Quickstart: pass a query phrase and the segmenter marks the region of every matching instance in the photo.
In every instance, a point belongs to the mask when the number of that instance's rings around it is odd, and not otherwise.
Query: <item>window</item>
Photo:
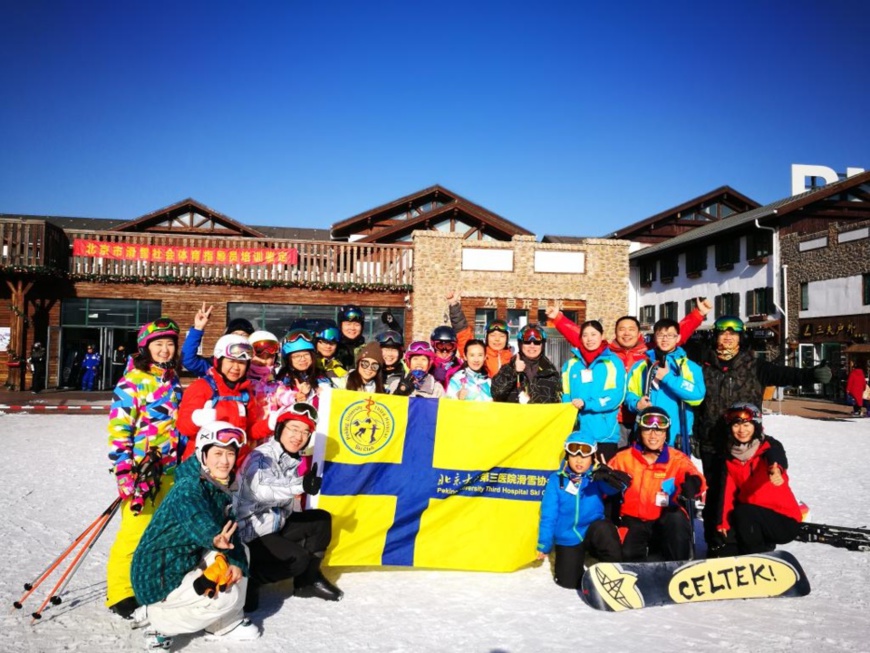
[[[669,281],[671,281],[679,275],[679,255],[673,255],[661,259],[660,264],[661,279],[663,283]]]
[[[677,309],[678,311],[678,302],[666,302],[660,305],[660,319],[667,319],[678,320]]]
[[[644,262],[640,264],[640,281],[642,286],[650,286],[656,279],[656,264],[654,260],[650,262]]]
[[[735,263],[740,262],[740,243],[739,238],[733,238],[716,243],[715,247],[716,265],[717,269],[732,269]]]
[[[766,230],[757,230],[747,234],[747,258],[750,262],[755,259],[760,259],[768,256],[772,253],[773,233]]]
[[[721,295],[716,296],[714,302],[714,308],[716,319],[724,315],[731,316],[740,316],[739,293],[726,293]]]
[[[507,309],[507,319],[510,339],[514,339],[516,337],[519,330],[528,323],[528,311],[524,309]]]
[[[640,322],[648,328],[652,327],[656,320],[655,315],[655,306],[650,305],[641,307],[640,312]]]
[[[299,319],[318,320],[330,319],[336,321],[340,306],[242,303],[229,303],[227,307],[227,321],[237,318],[247,318],[256,329],[263,329],[271,332],[280,339],[287,332],[294,321]],[[363,336],[368,341],[384,328],[380,315],[387,307],[361,307],[365,317]],[[404,328],[404,309],[391,307],[390,310],[399,323]]]
[[[808,283],[803,281],[800,285],[800,310],[809,310],[809,300]]]
[[[863,305],[870,305],[870,273],[866,273],[862,275],[862,301]]]
[[[546,314],[545,309],[539,309],[537,313],[537,320],[539,324],[546,326],[550,328],[554,328]],[[562,309],[563,315],[568,319],[578,324],[578,312],[575,310],[570,310]]]
[[[696,298],[693,298],[685,300],[684,307],[685,309],[684,316],[688,316],[696,307]]]
[[[139,300],[127,299],[121,300],[97,298],[72,298],[62,300],[61,313],[61,326],[116,327],[131,327],[135,328],[152,321],[161,316],[161,300]]]
[[[746,292],[746,312],[748,316],[767,315],[773,312],[773,289],[770,287],[750,290]]]
[[[701,247],[686,251],[686,274],[690,277],[696,277],[701,276],[702,271],[707,269],[707,247]]]
[[[475,338],[485,340],[487,324],[496,319],[496,309],[480,308],[475,310],[474,330]]]

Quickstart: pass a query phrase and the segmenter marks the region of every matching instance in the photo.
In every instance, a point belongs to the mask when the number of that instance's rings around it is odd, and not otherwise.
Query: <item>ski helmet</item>
[[[410,363],[410,359],[414,356],[426,356],[429,360],[430,366],[435,358],[435,353],[430,343],[425,341],[414,341],[409,346],[404,356],[406,363]]]
[[[285,357],[289,356],[293,353],[307,351],[313,352],[315,348],[314,345],[314,339],[309,331],[302,329],[292,329],[283,338],[281,342],[281,349],[282,353]]]
[[[340,333],[336,326],[328,326],[315,333],[315,342],[322,342],[330,344],[338,344],[340,341]]]
[[[339,325],[343,322],[357,322],[364,325],[365,319],[363,311],[358,305],[345,305],[339,309],[337,321]]]
[[[144,350],[151,341],[162,338],[172,338],[177,344],[180,331],[179,326],[171,319],[166,317],[162,317],[142,326],[137,335],[137,345],[140,350]]]
[[[318,416],[318,411],[314,406],[306,402],[297,402],[291,405],[283,407],[269,418],[269,422],[274,434],[276,440],[280,439],[281,434],[286,423],[290,421],[299,421],[305,424],[308,428],[310,433],[315,433]]]
[[[280,349],[280,344],[276,336],[270,332],[262,330],[254,331],[249,337],[248,340],[255,354],[259,352],[269,355],[276,355]]]
[[[486,336],[493,332],[500,332],[509,335],[509,329],[508,325],[506,321],[501,319],[495,319],[488,323],[486,327]]]
[[[211,446],[216,445],[224,447],[235,446],[237,451],[246,443],[246,433],[243,429],[225,421],[213,421],[201,427],[197,433],[195,443],[195,456],[205,470],[205,462],[207,451]]]
[[[518,344],[542,344],[546,341],[547,337],[546,331],[537,323],[528,324],[521,329],[520,329],[517,335],[517,340]]]
[[[760,439],[763,437],[762,414],[756,405],[748,402],[736,402],[727,409],[724,414],[725,423],[730,426],[739,422],[750,422],[755,426],[754,436]]]
[[[391,347],[399,349],[403,348],[404,344],[404,339],[401,333],[393,330],[387,330],[377,335],[376,339],[382,348],[387,347]]]
[[[223,358],[227,358],[231,360],[247,362],[251,361],[253,356],[253,349],[247,338],[244,336],[229,334],[225,335],[218,339],[213,352],[215,367],[219,367],[219,361]]]
[[[457,335],[454,329],[449,326],[442,325],[435,328],[430,335],[430,343],[434,346],[435,342],[456,343],[457,341]]]

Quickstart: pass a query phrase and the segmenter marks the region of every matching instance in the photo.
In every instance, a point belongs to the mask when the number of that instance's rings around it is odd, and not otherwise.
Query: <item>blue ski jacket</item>
[[[583,432],[592,434],[597,443],[618,443],[620,433],[618,419],[619,409],[624,399],[626,377],[623,362],[608,348],[588,366],[577,349],[572,349],[574,356],[564,364],[562,371],[562,403],[569,403],[574,399],[583,399],[584,405],[578,414],[578,430],[582,427]]]

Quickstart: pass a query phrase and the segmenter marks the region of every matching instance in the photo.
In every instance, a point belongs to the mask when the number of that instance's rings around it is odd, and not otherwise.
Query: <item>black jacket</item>
[[[538,361],[538,369],[536,375],[530,380],[525,373],[518,374],[514,368],[516,357],[511,358],[510,364],[504,365],[492,379],[491,387],[493,400],[500,402],[518,403],[520,390],[525,390],[530,396],[530,403],[540,404],[545,403],[559,403],[561,399],[561,376],[559,372],[546,356],[542,355]]]

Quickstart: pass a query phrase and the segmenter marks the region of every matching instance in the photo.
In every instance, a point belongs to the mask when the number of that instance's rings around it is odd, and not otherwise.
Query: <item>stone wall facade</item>
[[[427,339],[432,328],[445,322],[447,307],[446,293],[455,290],[470,301],[463,301],[467,318],[473,319],[473,310],[469,313],[468,305],[482,305],[481,299],[520,300],[516,308],[530,308],[532,315],[547,302],[563,301],[567,307],[574,307],[583,318],[601,320],[606,333],[612,333],[616,319],[628,312],[629,268],[628,256],[630,243],[626,241],[590,238],[578,244],[553,244],[536,242],[535,236],[516,236],[509,242],[463,240],[463,235],[430,231],[416,231],[414,235],[414,289],[412,302],[413,324],[413,339]],[[513,271],[463,270],[463,251],[465,247],[478,249],[513,250]],[[544,273],[535,271],[535,255],[537,251],[584,252],[586,270],[582,273]]]

